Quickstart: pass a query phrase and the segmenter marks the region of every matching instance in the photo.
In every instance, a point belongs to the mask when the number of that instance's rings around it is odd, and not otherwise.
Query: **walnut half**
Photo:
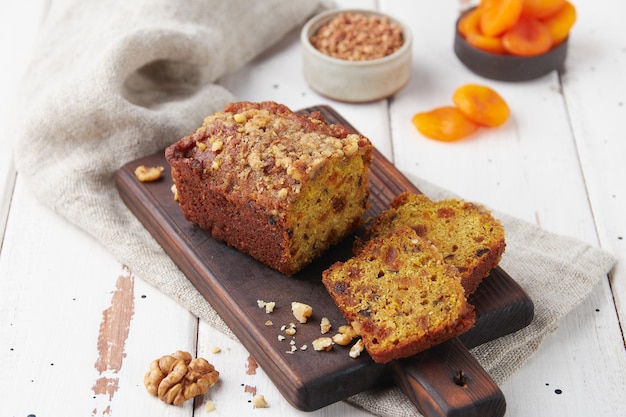
[[[192,359],[191,354],[179,350],[171,355],[167,355],[153,361],[148,372],[144,375],[144,385],[150,394],[155,395],[168,404],[181,405],[186,401],[195,397],[206,393],[209,388],[217,382],[220,373],[209,362],[202,358]]]

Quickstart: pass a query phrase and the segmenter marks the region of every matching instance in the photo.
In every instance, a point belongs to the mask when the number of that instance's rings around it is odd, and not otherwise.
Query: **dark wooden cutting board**
[[[293,277],[286,276],[224,244],[213,240],[210,234],[187,221],[173,198],[171,177],[164,156],[162,152],[126,164],[117,174],[116,181],[121,197],[193,284],[219,314],[291,404],[301,410],[314,410],[395,379],[425,416],[452,415],[500,416],[504,414],[505,402],[502,394],[467,349],[521,329],[531,322],[534,312],[532,302],[517,283],[500,268],[496,268],[469,299],[476,308],[477,318],[475,328],[458,338],[410,358],[387,365],[375,364],[366,353],[355,359],[348,357],[348,348],[337,346],[330,352],[315,352],[310,343],[321,335],[319,324],[322,317],[329,318],[335,330],[346,322],[321,283],[321,272],[335,261],[350,257],[351,238],[329,250],[327,254]],[[366,216],[373,217],[388,207],[390,200],[403,191],[420,191],[376,150],[370,176],[370,208]],[[153,183],[140,183],[133,173],[138,165],[166,167],[163,178]],[[292,314],[290,305],[294,300],[313,306],[313,316],[307,324],[298,324]],[[327,105],[301,110],[304,114],[319,110],[329,122],[343,124],[354,130],[341,116]],[[268,314],[256,304],[258,300],[277,303],[275,310]],[[281,327],[297,323],[297,333],[293,336],[285,335]],[[291,352],[290,340],[295,340],[296,352]],[[287,336],[285,340],[278,340],[281,334]]]

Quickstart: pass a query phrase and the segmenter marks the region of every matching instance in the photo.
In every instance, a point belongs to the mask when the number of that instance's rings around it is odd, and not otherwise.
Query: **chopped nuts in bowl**
[[[311,87],[319,93],[329,98],[346,102],[368,102],[387,98],[402,89],[410,79],[412,67],[412,36],[406,26],[396,19],[374,10],[350,9],[339,9],[324,12],[314,17],[306,23],[301,32],[304,77]]]

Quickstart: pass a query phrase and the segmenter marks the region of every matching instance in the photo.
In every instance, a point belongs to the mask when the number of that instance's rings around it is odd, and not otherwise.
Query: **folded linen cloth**
[[[320,5],[316,2],[305,0],[228,1],[192,0],[173,2],[166,0],[106,1],[86,0],[53,0],[41,31],[41,39],[19,95],[11,134],[16,139],[15,158],[19,174],[40,200],[100,241],[136,275],[163,291],[200,318],[232,336],[229,329],[119,198],[113,176],[125,163],[156,152],[195,129],[206,115],[218,110],[235,97],[214,82],[221,76],[237,69],[298,25]],[[507,234],[507,251],[501,264],[523,287],[535,302],[536,318],[530,326],[514,334],[475,348],[472,352],[497,383],[503,383],[535,351],[545,336],[556,328],[559,319],[586,297],[597,282],[605,276],[615,262],[612,256],[582,242],[548,233],[533,225],[496,212],[503,221]],[[381,416],[419,415],[409,400],[395,387],[359,393],[348,401]],[[447,192],[417,179],[413,179],[422,191],[434,198],[449,197]],[[553,276],[558,276],[562,284],[557,287],[550,284]]]

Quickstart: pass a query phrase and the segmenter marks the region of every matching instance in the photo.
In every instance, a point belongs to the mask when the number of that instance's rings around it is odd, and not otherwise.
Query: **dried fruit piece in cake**
[[[468,302],[457,270],[444,262],[441,253],[428,241],[420,237],[411,228],[401,228],[369,241],[356,256],[345,262],[337,262],[323,272],[322,281],[338,307],[349,322],[358,323],[359,331],[366,349],[374,361],[384,363],[396,359],[410,356],[458,335],[472,327],[475,319],[473,308]]]
[[[480,283],[499,262],[505,249],[505,233],[502,224],[485,208],[476,204],[456,199],[433,201],[421,194],[403,193],[392,200],[390,209],[381,213],[366,230],[364,236],[365,240],[382,236],[395,228],[410,227],[420,236],[432,242],[442,254],[445,262],[458,270],[465,290],[468,295],[474,292]],[[357,251],[362,247],[363,241],[355,246]]]

